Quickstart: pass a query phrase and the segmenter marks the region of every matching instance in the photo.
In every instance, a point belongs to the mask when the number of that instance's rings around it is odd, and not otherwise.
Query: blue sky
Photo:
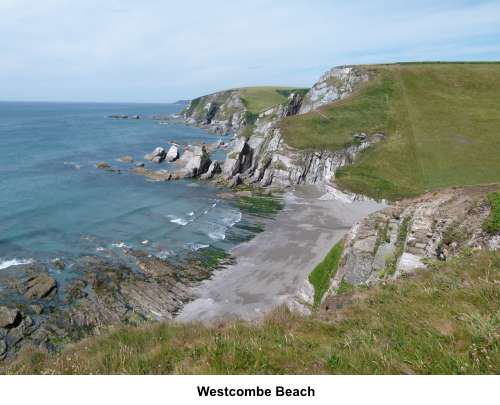
[[[279,85],[310,86],[326,70],[335,65],[346,64],[425,60],[500,60],[500,1],[423,0],[417,1],[349,1],[321,0],[227,1],[81,0],[0,0],[0,100],[165,102],[192,97],[225,88],[255,85]]]

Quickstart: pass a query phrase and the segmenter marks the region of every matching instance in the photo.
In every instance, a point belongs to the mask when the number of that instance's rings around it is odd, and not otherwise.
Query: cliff
[[[193,100],[183,113],[183,117],[186,123],[202,127],[212,132],[223,134],[233,132],[234,138],[229,146],[229,151],[223,164],[222,177],[233,186],[241,183],[283,187],[301,184],[332,184],[335,178],[335,173],[338,168],[352,163],[361,151],[384,138],[382,133],[353,133],[351,139],[339,150],[324,150],[306,151],[289,147],[284,140],[280,126],[286,117],[308,113],[333,102],[344,99],[369,80],[369,76],[363,69],[356,67],[338,67],[326,72],[309,91],[297,90],[288,90],[288,96],[283,102],[266,109],[257,114],[249,110],[239,90],[233,90],[216,93]]]

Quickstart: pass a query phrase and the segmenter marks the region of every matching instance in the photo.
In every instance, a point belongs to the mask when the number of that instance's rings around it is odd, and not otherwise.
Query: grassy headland
[[[304,115],[289,117],[283,121],[282,128],[285,139],[290,146],[302,149],[338,149],[352,142],[352,134],[359,132],[384,132],[386,140],[362,153],[356,164],[341,169],[338,173],[337,183],[344,188],[373,197],[395,199],[419,194],[425,191],[447,187],[492,183],[500,180],[500,160],[498,156],[500,145],[500,64],[459,63],[419,64],[407,64],[364,66],[373,74],[374,79],[349,98]]]
[[[497,304],[500,300],[500,253],[480,252],[475,254],[467,253],[448,262],[436,264],[429,271],[367,290],[351,292],[352,303],[334,312],[335,319],[320,317],[301,317],[281,309],[267,317],[260,326],[241,322],[231,322],[212,327],[195,324],[150,324],[140,327],[123,327],[103,336],[90,338],[68,347],[59,355],[49,355],[39,352],[25,352],[14,365],[3,371],[10,373],[102,374],[197,373],[221,374],[244,373],[326,373],[383,374],[387,373],[448,374],[500,373],[500,314]]]

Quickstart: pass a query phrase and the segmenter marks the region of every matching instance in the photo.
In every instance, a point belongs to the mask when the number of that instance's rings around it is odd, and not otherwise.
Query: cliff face
[[[204,128],[210,132],[223,135],[230,133],[236,133],[246,126],[246,109],[244,103],[239,94],[239,90],[226,90],[228,91],[219,92],[193,99],[183,111],[182,116],[186,123]]]
[[[244,108],[239,110],[228,107],[229,103],[233,107],[238,104],[233,97],[224,96],[224,101],[217,109],[214,116],[220,119],[210,121],[205,113],[211,110],[215,99],[223,94],[203,97],[197,102],[195,107],[190,106],[185,115],[187,121],[205,127],[231,129],[237,133],[230,146],[230,150],[223,165],[223,177],[233,185],[243,183],[282,187],[300,184],[330,184],[334,179],[336,170],[344,165],[351,164],[359,153],[374,143],[383,139],[383,134],[353,134],[352,144],[339,151],[305,151],[293,149],[287,146],[283,139],[280,128],[280,122],[287,116],[307,113],[324,105],[346,97],[351,94],[362,83],[369,79],[367,74],[355,67],[339,67],[329,71],[303,96],[298,93],[291,93],[286,103],[275,106],[259,114],[253,123],[247,119],[248,114]],[[198,115],[190,111],[204,111]]]

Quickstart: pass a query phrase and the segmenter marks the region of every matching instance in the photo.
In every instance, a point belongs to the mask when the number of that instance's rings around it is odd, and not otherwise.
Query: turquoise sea
[[[35,260],[50,264],[55,257],[67,260],[83,255],[109,254],[126,246],[144,249],[161,258],[205,248],[209,246],[228,249],[244,237],[244,217],[237,207],[217,197],[220,191],[209,184],[194,180],[155,183],[130,172],[131,165],[118,162],[118,157],[131,154],[138,163],[144,155],[158,146],[168,147],[169,140],[184,144],[200,142],[215,142],[218,138],[202,130],[178,124],[161,125],[159,121],[146,119],[132,120],[109,119],[111,114],[138,114],[142,116],[165,115],[179,112],[182,106],[174,104],[138,104],[1,102],[0,107],[0,269],[16,264]],[[111,173],[96,169],[94,164],[105,160],[113,166],[122,169],[121,173]],[[155,168],[166,168],[166,164],[145,164]]]

